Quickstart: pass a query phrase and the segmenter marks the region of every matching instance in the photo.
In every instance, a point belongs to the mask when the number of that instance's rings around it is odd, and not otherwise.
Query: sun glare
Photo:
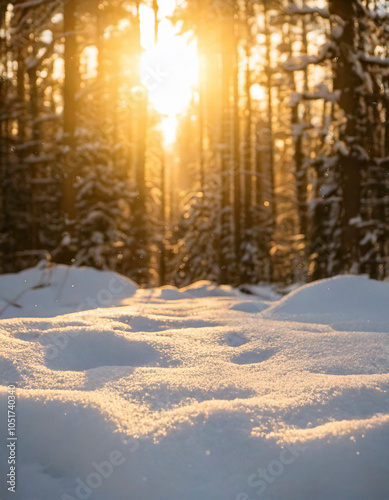
[[[187,35],[178,35],[179,30],[165,17],[171,14],[175,4],[174,0],[164,3],[164,9],[160,14],[158,43],[154,44],[154,13],[149,7],[141,6],[141,21],[142,45],[145,51],[141,59],[141,65],[142,83],[147,87],[149,99],[155,109],[166,117],[162,122],[162,129],[167,143],[174,142],[177,116],[184,111],[193,99],[193,95],[198,79],[198,61],[196,44],[193,40],[189,41]]]

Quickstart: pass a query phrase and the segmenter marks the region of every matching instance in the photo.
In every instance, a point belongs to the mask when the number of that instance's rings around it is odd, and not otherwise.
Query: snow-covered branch
[[[329,19],[329,12],[327,8],[311,7],[304,4],[303,6],[298,6],[297,4],[293,3],[286,9],[286,13],[292,15],[300,15],[315,14],[325,19]]]
[[[15,10],[20,9],[25,9],[33,7],[42,6],[40,5],[48,4],[53,2],[53,0],[33,0],[18,4],[17,3],[14,7]]]
[[[284,70],[289,72],[305,70],[309,65],[314,64],[319,64],[328,59],[330,55],[333,48],[333,42],[326,42],[320,49],[318,55],[309,55],[305,54],[297,57],[288,59],[283,65]]]
[[[290,98],[288,105],[293,107],[300,103],[301,101],[306,100],[317,100],[322,99],[327,102],[337,102],[340,96],[340,91],[331,92],[326,85],[322,84],[317,86],[315,92],[292,92]]]
[[[359,61],[369,64],[375,65],[378,66],[385,68],[389,68],[389,58],[382,58],[378,56],[371,56],[366,54],[362,52],[358,52],[358,57]]]

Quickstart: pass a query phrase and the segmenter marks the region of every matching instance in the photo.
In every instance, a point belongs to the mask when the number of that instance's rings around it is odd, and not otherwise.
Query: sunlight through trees
[[[200,279],[236,284],[274,281],[287,283],[308,281],[341,273],[364,273],[381,280],[387,276],[389,263],[389,111],[388,1],[361,0],[277,0],[131,0],[14,0],[0,4],[0,272],[15,272],[44,259],[119,271],[143,285],[168,284],[185,285]]]

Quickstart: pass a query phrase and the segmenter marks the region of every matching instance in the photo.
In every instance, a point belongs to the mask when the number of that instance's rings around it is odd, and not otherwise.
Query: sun
[[[199,68],[196,43],[188,34],[180,35],[178,27],[174,26],[167,17],[171,14],[174,9],[175,1],[160,2],[165,8],[160,10],[159,34],[157,44],[154,43],[154,15],[152,10],[145,6],[141,6],[141,25],[142,45],[145,50],[141,58],[141,71],[142,83],[147,87],[149,100],[155,109],[166,118],[162,121],[162,126],[166,139],[170,142],[174,135],[172,129],[176,127],[177,116],[185,110],[192,100],[197,85]]]
[[[150,101],[160,113],[168,115],[176,115],[182,112],[190,102],[193,96],[193,89],[197,82],[198,69],[196,49],[193,43],[189,44],[179,36],[162,40],[153,48],[146,51],[142,57],[141,66],[142,82],[147,88]]]

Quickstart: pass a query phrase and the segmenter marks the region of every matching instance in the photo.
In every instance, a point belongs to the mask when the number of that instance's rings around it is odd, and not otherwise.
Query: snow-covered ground
[[[5,436],[7,384],[17,384],[17,494],[8,493],[4,479],[7,452],[5,437],[0,448],[1,469],[0,497],[22,500],[249,500],[389,500],[389,283],[378,283],[362,277],[340,277],[305,286],[282,298],[266,287],[251,288],[256,295],[245,295],[234,289],[201,282],[181,291],[171,287],[143,291],[119,275],[58,266],[51,271],[35,269],[16,275],[0,276],[0,385],[0,426]]]

